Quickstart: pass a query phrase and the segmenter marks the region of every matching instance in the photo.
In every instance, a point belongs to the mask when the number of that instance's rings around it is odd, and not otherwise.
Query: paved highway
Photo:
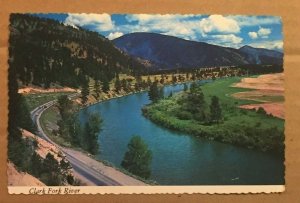
[[[108,186],[117,185],[121,185],[121,184],[111,178],[92,168],[72,154],[71,152],[67,152],[67,150],[53,142],[46,134],[43,130],[40,123],[40,118],[43,112],[50,107],[54,105],[58,101],[54,100],[49,102],[48,102],[36,108],[32,111],[31,112],[31,117],[34,123],[36,124],[37,128],[37,134],[42,138],[59,148],[66,156],[67,160],[69,161],[73,168],[73,170],[90,182],[96,185],[110,185]],[[74,99],[74,98],[78,97],[78,93],[69,96],[70,99]]]

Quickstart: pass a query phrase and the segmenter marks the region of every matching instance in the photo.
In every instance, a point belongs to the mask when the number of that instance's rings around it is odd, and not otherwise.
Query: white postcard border
[[[132,194],[228,194],[267,193],[280,193],[285,191],[285,185],[250,185],[252,186],[244,185],[231,185],[229,186],[52,186],[37,186],[39,187],[31,186],[8,186],[8,194],[25,194],[42,195],[49,194],[47,195],[68,194]]]

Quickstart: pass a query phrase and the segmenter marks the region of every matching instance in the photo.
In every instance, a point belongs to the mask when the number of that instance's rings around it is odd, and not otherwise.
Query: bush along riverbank
[[[259,111],[239,109],[238,105],[247,103],[247,101],[235,99],[229,95],[241,89],[230,87],[232,83],[241,80],[237,78],[229,78],[215,81],[201,86],[194,84],[191,85],[190,89],[186,88],[183,92],[158,100],[153,100],[153,102],[142,109],[143,115],[152,121],[169,129],[187,133],[198,137],[202,137],[213,140],[245,147],[252,149],[258,149],[262,151],[267,151],[282,154],[284,149],[284,120],[276,118],[268,114],[262,109],[257,110]]]

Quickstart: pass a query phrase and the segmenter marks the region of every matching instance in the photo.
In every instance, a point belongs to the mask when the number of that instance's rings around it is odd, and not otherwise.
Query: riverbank
[[[283,143],[284,137],[283,133],[284,129],[284,121],[269,115],[262,113],[258,113],[255,111],[251,111],[237,108],[240,106],[254,103],[252,101],[234,98],[230,95],[246,90],[243,88],[232,87],[232,84],[240,82],[239,81],[243,78],[235,77],[233,78],[229,78],[217,80],[211,83],[207,83],[201,87],[207,105],[210,104],[211,96],[217,96],[220,102],[222,111],[223,119],[221,122],[213,124],[206,123],[202,123],[194,119],[180,118],[177,115],[181,108],[179,100],[181,100],[184,93],[177,94],[172,97],[161,100],[159,102],[148,105],[143,108],[143,115],[150,119],[152,121],[167,128],[178,131],[187,133],[195,136],[204,137],[211,140],[216,140],[225,143],[241,146],[248,148],[255,148],[264,151],[270,151],[280,153],[283,151]]]

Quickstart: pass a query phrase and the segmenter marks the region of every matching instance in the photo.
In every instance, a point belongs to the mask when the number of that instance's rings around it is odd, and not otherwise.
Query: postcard
[[[284,62],[282,20],[280,16],[199,14],[150,14],[66,13],[11,13],[9,29],[9,58],[8,78],[9,82],[8,153],[8,193],[13,194],[80,194],[197,193],[260,193],[283,192],[285,188],[285,141],[284,76]]]

